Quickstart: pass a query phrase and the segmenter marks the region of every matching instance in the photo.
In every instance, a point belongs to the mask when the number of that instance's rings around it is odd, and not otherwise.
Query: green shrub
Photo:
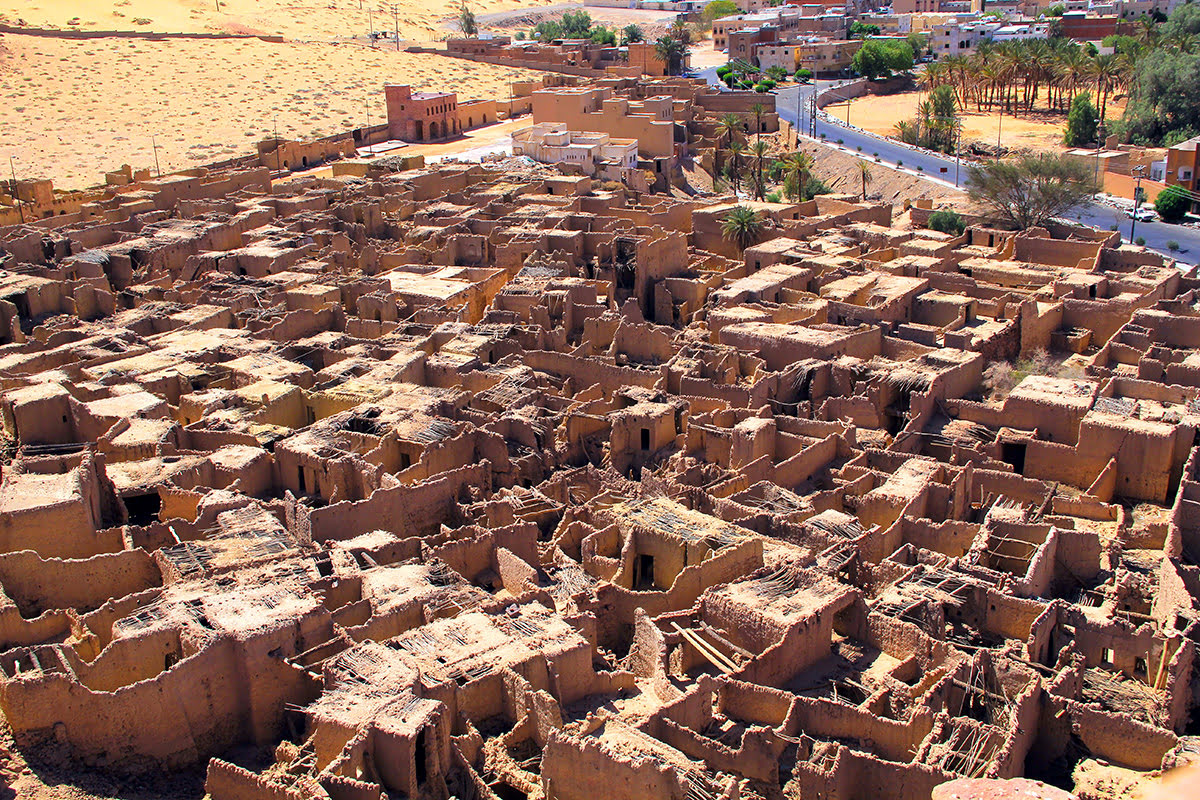
[[[952,210],[941,210],[931,214],[927,223],[927,227],[933,230],[953,235],[961,235],[965,229],[966,224],[960,214]]]
[[[1181,248],[1180,243],[1175,240],[1169,240],[1166,242],[1166,246],[1169,251],[1173,253],[1178,252]]]
[[[1134,243],[1140,246],[1145,246],[1146,242],[1145,238],[1141,236],[1137,236]]]

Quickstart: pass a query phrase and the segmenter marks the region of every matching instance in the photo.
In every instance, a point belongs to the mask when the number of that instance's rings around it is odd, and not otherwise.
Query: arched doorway
[[[430,133],[430,139],[438,139],[438,126],[437,122],[431,122],[429,127]]]

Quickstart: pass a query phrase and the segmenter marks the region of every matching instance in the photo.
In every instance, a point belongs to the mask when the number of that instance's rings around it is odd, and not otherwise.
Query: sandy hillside
[[[410,40],[433,40],[447,34],[438,22],[457,13],[460,0],[399,0],[394,3],[369,0],[218,0],[203,0],[0,0],[0,18],[14,25],[18,20],[29,26],[74,27],[84,30],[139,30],[173,32],[224,32],[281,34],[290,38],[324,41],[366,34],[370,19],[375,30],[391,32],[398,21],[401,37]],[[552,0],[469,0],[470,7],[478,14],[549,4]]]
[[[385,121],[384,82],[407,82],[423,90],[451,89],[462,99],[507,97],[509,81],[540,77],[540,73],[431,55],[419,55],[347,44],[272,44],[256,40],[146,42],[138,40],[104,39],[77,41],[9,35],[0,38],[0,161],[16,155],[18,175],[51,177],[60,188],[77,188],[103,181],[102,173],[127,163],[140,168],[154,165],[151,137],[156,137],[163,171],[216,161],[252,151],[257,140],[272,134],[276,114],[281,137],[312,138],[366,125],[368,110],[373,125]]]
[[[999,114],[969,111],[963,115],[963,143],[975,140],[995,146],[998,132],[1002,143],[1005,147],[1020,149],[1063,151],[1067,149],[1062,141],[1066,115],[1035,110],[1034,114],[1015,117],[1006,113],[1001,121]],[[894,135],[896,121],[914,117],[919,100],[917,91],[893,95],[864,97],[853,100],[850,105],[850,120],[852,124],[882,135]],[[846,104],[830,105],[826,110],[840,119],[846,119]],[[1110,120],[1121,115],[1123,108],[1117,103],[1109,101],[1106,115]]]

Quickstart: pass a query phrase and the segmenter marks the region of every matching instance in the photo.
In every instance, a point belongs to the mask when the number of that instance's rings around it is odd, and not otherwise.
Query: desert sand
[[[162,32],[223,32],[280,35],[295,39],[324,41],[355,36],[365,37],[370,22],[376,31],[392,32],[397,25],[403,40],[429,40],[443,38],[448,32],[440,22],[457,15],[461,0],[398,0],[394,3],[377,0],[320,0],[305,2],[295,0],[0,0],[0,21],[53,28],[73,27],[82,30],[138,30]],[[552,0],[467,0],[476,14],[549,4]]]
[[[252,152],[257,141],[274,133],[290,138],[310,138],[336,133],[386,119],[383,85],[388,82],[410,83],[419,90],[457,90],[460,99],[506,97],[510,81],[539,77],[541,73],[436,56],[369,48],[358,44],[270,43],[255,39],[210,41],[174,40],[153,42],[107,38],[79,41],[6,34],[0,42],[0,162],[15,155],[18,177],[49,177],[60,188],[81,188],[102,181],[102,173],[127,163],[135,167],[154,167],[153,137],[162,171],[209,163]]]
[[[998,130],[1002,145],[1009,148],[1061,152],[1067,149],[1062,140],[1066,115],[1035,110],[1034,114],[1015,117],[1006,113],[1001,120],[997,113],[980,113],[970,110],[963,114],[963,142],[978,141],[992,146],[996,146]],[[915,91],[893,95],[864,97],[853,100],[850,105],[850,122],[869,131],[888,136],[895,136],[895,125],[898,120],[913,118],[916,114],[916,107],[924,95]],[[846,120],[846,104],[830,105],[826,110],[840,119]],[[1117,103],[1109,101],[1107,112],[1109,119],[1119,117],[1124,109]]]

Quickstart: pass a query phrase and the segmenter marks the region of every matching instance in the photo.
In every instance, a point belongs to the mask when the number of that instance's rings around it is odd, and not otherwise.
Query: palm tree
[[[760,139],[753,144],[752,151],[755,160],[754,173],[754,187],[756,196],[760,200],[764,199],[766,193],[765,189],[764,166],[769,150],[769,144]]]
[[[676,39],[686,48],[691,42],[691,31],[682,16],[677,15],[672,23],[668,33],[669,36]]]
[[[868,162],[859,160],[859,168],[862,186],[862,198],[865,203],[867,197],[867,187],[871,180],[871,171]]]
[[[758,211],[746,206],[738,205],[729,210],[722,219],[722,236],[727,240],[735,242],[740,251],[744,251],[748,246],[756,241],[761,233],[764,221],[762,216]]]
[[[743,129],[743,123],[741,117],[734,113],[727,113],[718,119],[716,125],[716,130],[718,141],[719,142],[721,138],[725,138],[727,142],[727,147],[732,145],[736,135],[741,133]]]
[[[785,188],[790,184],[795,187],[795,194],[798,199],[802,200],[808,172],[812,168],[814,161],[812,156],[802,151],[797,151],[786,156],[781,160],[783,169],[786,177]]]
[[[735,193],[739,191],[740,187],[741,169],[741,157],[745,151],[745,146],[741,141],[735,140],[730,144],[729,148],[731,156],[731,179]]]
[[[1147,15],[1144,15],[1137,21],[1136,26],[1135,36],[1141,44],[1145,46],[1148,50],[1152,50],[1156,48],[1158,44],[1160,36],[1158,25],[1153,18]]]
[[[762,126],[761,121],[763,115],[766,111],[765,106],[761,103],[756,103],[752,106],[751,110],[755,117],[756,139],[761,137]]]
[[[667,75],[678,75],[682,70],[683,58],[686,52],[686,48],[682,41],[671,36],[665,36],[658,39],[655,44],[655,55],[665,63]]]
[[[1107,100],[1109,95],[1124,79],[1126,71],[1123,63],[1124,59],[1114,54],[1108,55],[1099,55],[1094,58],[1092,66],[1092,76],[1096,84],[1097,92],[1100,96],[1099,118],[1104,121]]]

